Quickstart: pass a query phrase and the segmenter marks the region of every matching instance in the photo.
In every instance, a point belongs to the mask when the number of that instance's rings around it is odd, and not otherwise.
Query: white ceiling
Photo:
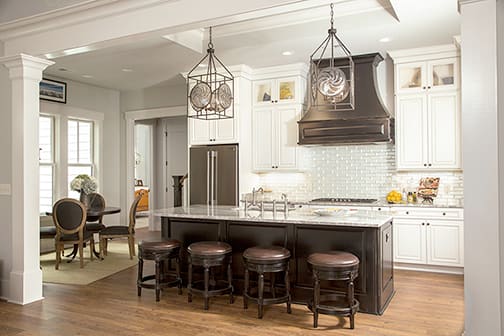
[[[456,0],[355,0],[335,3],[335,24],[340,38],[354,54],[380,51],[385,57],[386,51],[408,48],[451,43],[454,36],[460,33],[460,25]],[[160,35],[127,44],[79,54],[54,58],[56,64],[46,70],[48,74],[104,87],[122,90],[135,90],[160,85],[184,83],[179,73],[189,71],[204,55],[166,39]],[[286,14],[216,27],[213,31],[213,37],[216,54],[225,65],[246,64],[253,68],[298,62],[308,62],[310,56],[327,35],[329,24],[329,6],[325,6]],[[282,51],[292,51],[292,56],[283,56]],[[208,36],[205,32],[203,51],[205,50]],[[378,42],[385,37],[389,38],[390,42]],[[129,69],[133,71],[126,72],[122,69]]]

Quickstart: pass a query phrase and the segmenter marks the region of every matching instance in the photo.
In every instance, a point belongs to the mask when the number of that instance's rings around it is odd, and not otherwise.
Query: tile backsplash
[[[383,198],[392,188],[401,191],[402,189],[415,191],[421,177],[440,177],[440,185],[435,203],[450,205],[458,205],[463,203],[463,177],[462,172],[435,172],[431,173],[417,172],[397,172],[395,166],[395,147],[391,143],[381,145],[360,145],[309,147],[300,148],[303,152],[302,158],[305,169],[303,173],[269,173],[260,175],[260,182],[263,187],[274,191],[287,193],[290,200],[308,200],[321,197]]]

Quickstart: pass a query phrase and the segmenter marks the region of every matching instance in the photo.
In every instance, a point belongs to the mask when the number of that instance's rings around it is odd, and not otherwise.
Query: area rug
[[[80,269],[80,263],[78,255],[72,262],[67,263],[68,258],[63,257],[58,270],[55,270],[55,263],[56,257],[55,252],[44,254],[40,256],[40,262],[42,269],[44,282],[64,284],[86,285],[96,281],[133,266],[137,264],[137,258],[135,257],[131,260],[129,257],[128,245],[126,243],[110,242],[108,245],[108,255],[102,260],[95,258],[92,262],[89,257],[89,247],[84,248],[84,267]],[[66,249],[65,254],[66,256],[72,249]],[[95,247],[98,251],[98,246]]]

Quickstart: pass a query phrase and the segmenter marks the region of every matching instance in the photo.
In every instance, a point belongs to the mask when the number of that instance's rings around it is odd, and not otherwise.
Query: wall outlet
[[[11,195],[11,184],[0,184],[0,195]]]

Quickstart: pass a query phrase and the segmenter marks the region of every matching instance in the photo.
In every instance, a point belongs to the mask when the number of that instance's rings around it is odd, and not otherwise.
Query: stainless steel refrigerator
[[[238,145],[214,145],[210,146],[196,146],[190,148],[190,170],[189,174],[190,190],[190,204],[225,205],[238,205]]]

